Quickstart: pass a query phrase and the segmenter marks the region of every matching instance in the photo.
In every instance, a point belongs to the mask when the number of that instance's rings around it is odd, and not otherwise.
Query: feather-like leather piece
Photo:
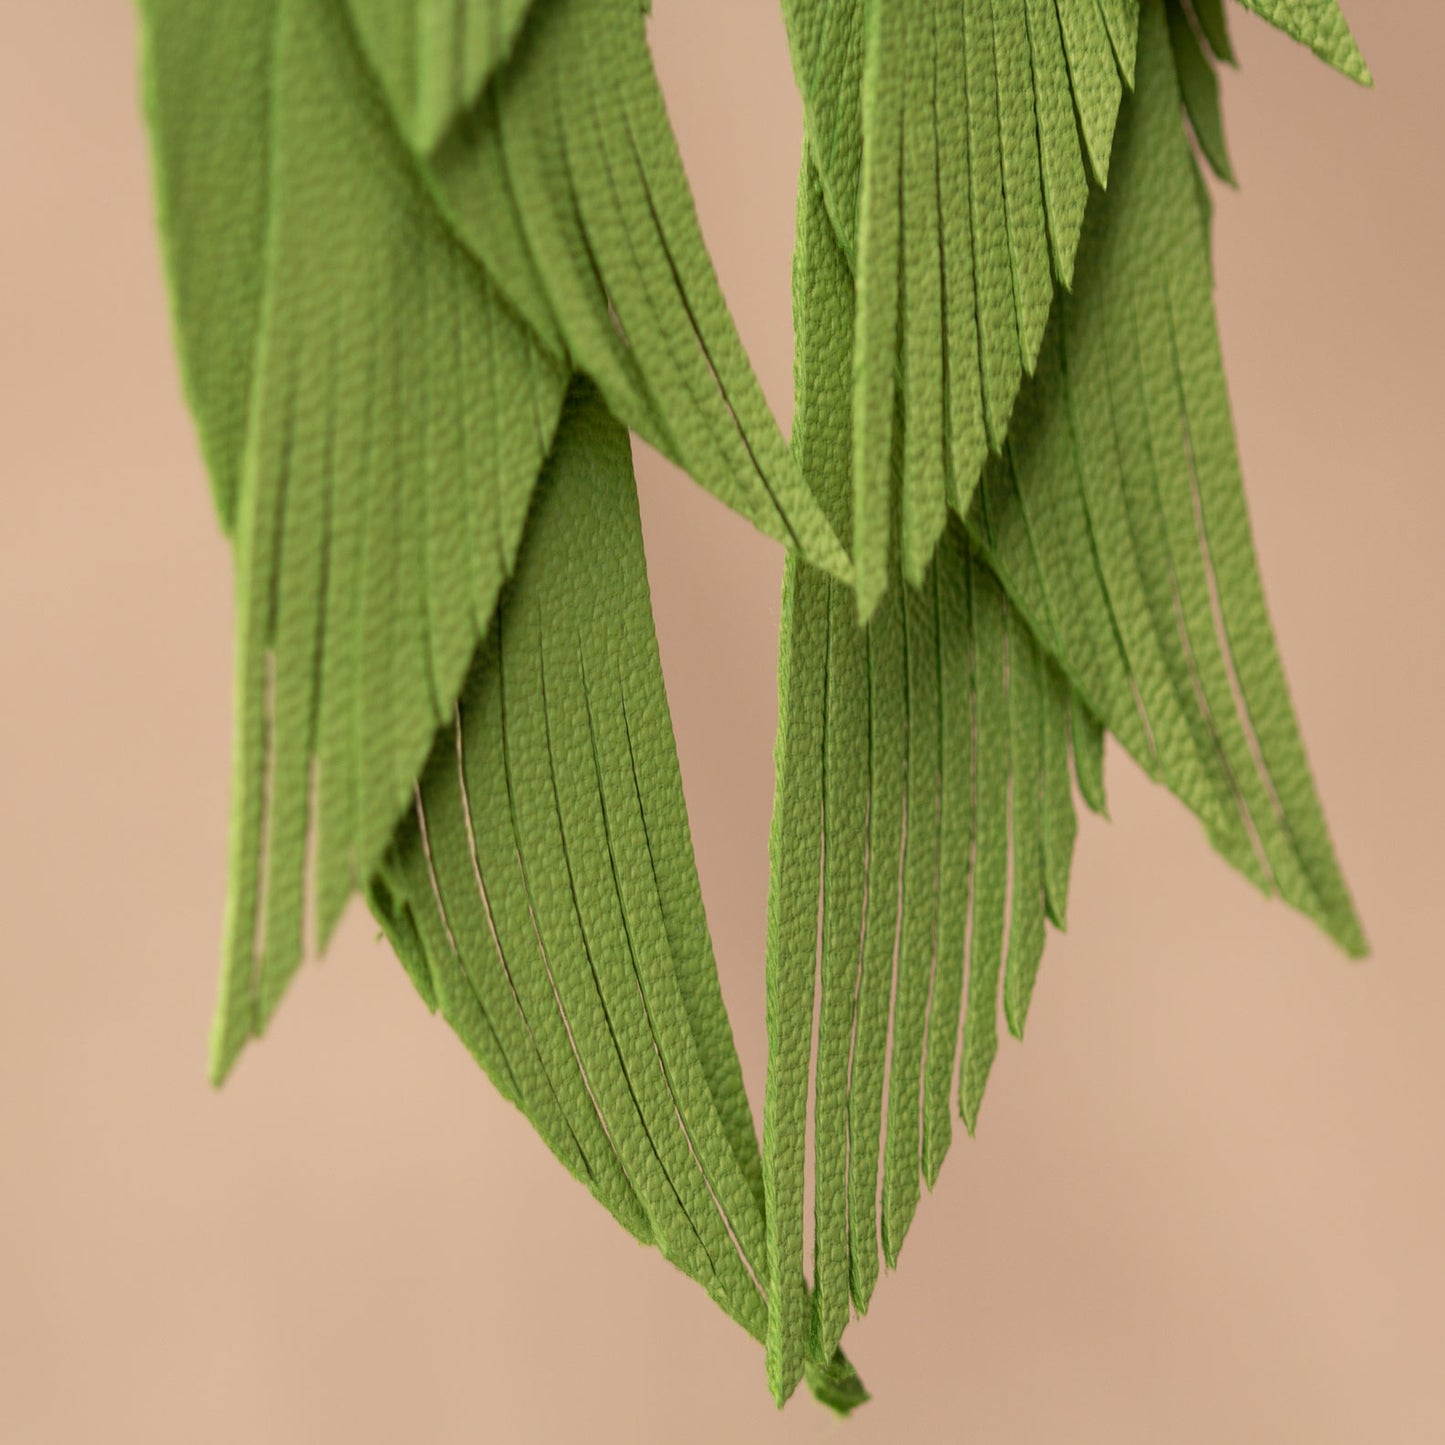
[[[853,541],[859,616],[866,620],[887,588],[890,546],[899,546],[905,578],[920,583],[950,511],[966,512],[988,453],[1004,444],[1020,384],[1034,368],[1057,285],[1070,286],[1090,176],[1105,185],[1119,101],[1133,73],[1137,0],[1101,6],[1094,0],[784,0],[813,159],[834,227],[856,277],[853,371]],[[900,441],[908,450],[900,479],[890,461]],[[889,495],[901,484],[903,505],[896,510]]]

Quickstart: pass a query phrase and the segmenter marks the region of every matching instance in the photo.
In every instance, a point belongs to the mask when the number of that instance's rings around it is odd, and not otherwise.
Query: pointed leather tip
[[[805,1376],[810,1391],[815,1399],[841,1417],[846,1417],[871,1398],[859,1375],[839,1348],[825,1364],[809,1360],[805,1366]]]

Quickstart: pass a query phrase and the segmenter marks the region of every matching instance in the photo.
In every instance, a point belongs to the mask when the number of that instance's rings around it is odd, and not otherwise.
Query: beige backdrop
[[[878,1398],[845,1427],[801,1397],[781,1416],[767,1400],[760,1353],[682,1276],[634,1244],[561,1169],[418,999],[360,908],[220,1096],[203,1073],[222,901],[230,710],[230,570],[178,390],[152,226],[129,5],[0,5],[0,732],[5,820],[0,857],[0,1440],[7,1442],[347,1442],[762,1441],[1199,1442],[1437,1442],[1445,1439],[1444,976],[1436,911],[1445,864],[1442,710],[1442,128],[1438,100],[1445,8],[1425,0],[1348,3],[1379,84],[1359,92],[1233,7],[1244,68],[1226,87],[1241,192],[1218,208],[1220,309],[1263,566],[1312,756],[1377,955],[1351,968],[1310,927],[1227,872],[1180,807],[1110,755],[1112,824],[1089,820],[1081,833],[1070,934],[1051,943],[1025,1047],[1004,1045],[976,1143],[960,1142],[850,1349]],[[640,463],[661,636],[707,903],[750,1086],[759,1105],[764,1064],[762,963],[780,553],[651,456]],[[789,257],[800,121],[775,0],[656,0],[655,45],[710,243],[770,396],[786,415],[790,388]]]

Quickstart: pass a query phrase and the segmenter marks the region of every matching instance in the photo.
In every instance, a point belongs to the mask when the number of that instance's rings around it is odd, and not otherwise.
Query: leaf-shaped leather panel
[[[1338,0],[1240,0],[1243,5],[1311,49],[1315,54],[1346,75],[1364,84],[1371,84],[1370,73],[1339,7]]]
[[[648,49],[644,15],[636,0],[534,0],[513,50],[477,103],[448,129],[444,143],[418,161],[456,231],[554,357],[593,378],[612,412],[765,533],[787,542],[836,575],[850,577],[851,567],[800,478],[744,352],[704,245]]]
[[[954,517],[918,589],[897,572],[869,624],[860,628],[850,590],[794,557],[785,571],[768,957],[769,1066],[763,1155],[769,1205],[769,1383],[785,1398],[810,1358],[834,1351],[853,1308],[867,1309],[883,1258],[893,1265],[918,1203],[921,1177],[934,1182],[950,1139],[955,1060],[962,1052],[959,1107],[972,1130],[997,1044],[995,1020],[1001,983],[1009,1026],[1021,1034],[1043,946],[1046,916],[1063,925],[1075,829],[1069,750],[1100,807],[1101,737]],[[846,534],[850,496],[849,356],[853,320],[847,263],[826,215],[816,176],[805,161],[795,282],[799,352],[794,446],[832,521]],[[809,1300],[803,1268],[805,1175],[813,1168],[813,1290]],[[812,1157],[806,1152],[809,1095],[814,1101]],[[817,1007],[816,1057],[809,1056]]]
[[[1150,772],[1163,779],[1204,820],[1215,846],[1244,873],[1318,922],[1350,953],[1363,952],[1364,939],[1329,840],[1270,626],[1249,527],[1213,310],[1208,224],[1194,160],[1180,118],[1181,102],[1162,0],[1142,8],[1137,94],[1121,119],[1111,189],[1091,208],[1072,295],[1063,297],[1003,456],[990,464],[968,525],[1046,651],[1057,659],[1105,724]]]
[[[653,626],[627,435],[584,382],[574,384],[513,576],[448,727],[439,738],[373,893],[373,904],[418,983],[501,1089],[530,1118],[553,1151],[631,1231],[702,1283],[729,1314],[760,1338],[764,1322],[762,1196],[757,1144],[703,914]]]
[[[519,543],[533,484],[549,448],[568,372],[534,340],[432,204],[359,48],[340,0],[239,0],[225,9],[223,46],[175,22],[187,10],[159,3],[147,12],[151,82],[183,345],[222,492],[233,492],[238,598],[235,772],[225,964],[211,1063],[220,1076],[249,1035],[261,1031],[302,956],[307,909],[323,945],[349,895],[370,880],[441,724],[445,723]],[[267,102],[233,107],[216,153],[205,153],[193,131],[238,69]],[[266,181],[239,194],[216,171],[255,145],[265,152]],[[258,203],[266,212],[263,245],[243,227],[229,245],[224,227]],[[228,300],[198,300],[212,267]],[[250,319],[250,354],[222,323]]]
[[[887,584],[892,519],[893,449],[905,437],[900,518],[902,567],[910,582],[920,581],[950,510],[965,513],[987,454],[1002,445],[1022,378],[1033,369],[1057,284],[1069,286],[1091,175],[1106,184],[1115,117],[1134,62],[1137,0],[784,0],[795,66],[804,101],[809,149],[821,173],[828,209],[857,279],[853,411],[854,550],[860,615],[867,618]]]

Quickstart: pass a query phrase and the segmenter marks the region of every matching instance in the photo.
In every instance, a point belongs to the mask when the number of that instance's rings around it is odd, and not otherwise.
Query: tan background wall
[[[1226,88],[1241,194],[1221,200],[1217,232],[1221,314],[1264,571],[1310,748],[1378,956],[1352,969],[1309,927],[1226,872],[1181,809],[1111,755],[1112,825],[1090,820],[1081,833],[1070,935],[1051,942],[1025,1048],[1004,1045],[977,1141],[960,1143],[850,1350],[879,1398],[845,1428],[801,1398],[780,1417],[766,1398],[759,1352],[681,1276],[631,1242],[563,1172],[417,998],[359,909],[219,1097],[202,1078],[222,902],[229,721],[229,575],[171,356],[136,95],[130,6],[6,1],[0,8],[0,578],[0,1440],[7,1442],[788,1441],[1171,1442],[1433,1442],[1445,1440],[1445,1128],[1445,972],[1436,912],[1445,876],[1442,627],[1442,127],[1438,100],[1445,8],[1422,0],[1354,0],[1348,7],[1380,85],[1359,93],[1232,6],[1245,69]],[[762,957],[779,553],[648,456],[640,463],[661,634],[710,915],[750,1084],[760,1101],[764,1060]],[[786,414],[790,384],[789,256],[800,121],[774,0],[657,0],[653,33],[708,237],[771,398]]]

